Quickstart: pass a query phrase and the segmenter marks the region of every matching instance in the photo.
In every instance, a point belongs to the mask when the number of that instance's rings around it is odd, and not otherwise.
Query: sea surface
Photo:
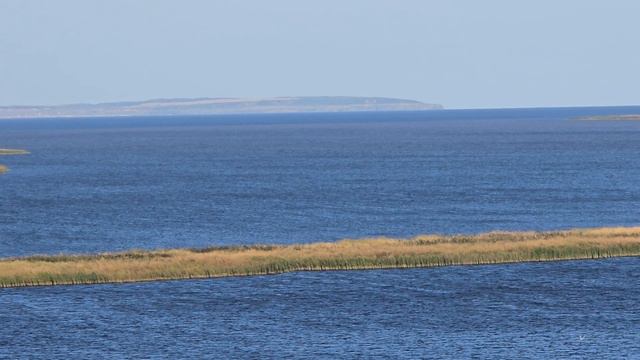
[[[0,178],[0,257],[50,254],[264,243],[297,243],[377,236],[410,236],[426,233],[472,233],[496,230],[540,230],[640,224],[640,121],[574,121],[575,116],[640,113],[640,107],[611,108],[513,109],[369,113],[0,120],[0,147],[29,149],[31,155],[0,158],[11,170]],[[620,259],[402,270],[298,273],[261,277],[88,286],[0,289],[0,358],[484,358],[640,358],[640,258]]]

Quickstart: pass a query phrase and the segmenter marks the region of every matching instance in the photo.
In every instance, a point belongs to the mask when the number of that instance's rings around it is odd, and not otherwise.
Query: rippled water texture
[[[577,358],[635,358],[640,352],[640,258],[624,258],[608,260],[425,269],[284,274],[276,276],[132,284],[0,290],[0,357],[31,356],[42,358],[157,358],[353,358],[357,357],[459,359],[463,358],[512,359]]]
[[[616,225],[637,225],[640,218],[640,122],[576,122],[571,117],[590,114],[640,113],[640,108],[604,109],[570,109],[447,111],[408,113],[283,115],[114,119],[63,119],[0,121],[0,147],[27,148],[33,155],[1,158],[12,170],[0,178],[0,257],[45,253],[108,251],[135,248],[193,247],[254,243],[289,243],[378,235],[408,236],[420,233],[460,233],[502,229],[533,230]],[[538,359],[551,358],[635,358],[640,352],[640,258],[403,270],[300,273],[273,276],[90,286],[0,289],[0,358],[330,358]]]
[[[0,178],[0,257],[41,253],[109,251],[136,248],[199,247],[231,244],[304,242],[376,235],[409,236],[421,233],[479,232],[500,229],[531,230],[637,224],[640,217],[640,122],[580,122],[568,120],[583,113],[640,112],[640,108],[614,109],[567,109],[444,111],[408,113],[381,113],[247,116],[38,120],[0,121],[0,146],[31,149],[33,155],[0,159],[13,169]]]

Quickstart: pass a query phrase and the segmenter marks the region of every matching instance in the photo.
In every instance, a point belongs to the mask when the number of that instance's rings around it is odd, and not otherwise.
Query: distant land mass
[[[585,116],[576,118],[576,120],[589,121],[640,121],[640,114],[627,114],[619,115],[614,114],[610,115],[605,115]]]
[[[0,106],[0,118],[28,118],[73,117],[126,116],[198,115],[227,114],[272,113],[336,112],[381,111],[409,111],[442,109],[442,105],[425,103],[413,100],[377,97],[320,96],[316,97],[285,97],[263,98],[202,98],[180,99],[159,99],[142,101],[87,104],[77,104],[46,106]]]

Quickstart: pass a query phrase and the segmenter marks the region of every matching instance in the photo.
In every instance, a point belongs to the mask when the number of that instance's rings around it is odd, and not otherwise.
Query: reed
[[[25,150],[17,149],[0,149],[0,155],[20,155],[29,154],[29,152]]]
[[[576,259],[591,259],[624,256],[640,256],[640,227],[603,228],[545,232],[494,232],[475,235],[423,235],[408,239],[374,238],[290,245],[270,245],[215,247],[200,249],[177,249],[148,251],[136,250],[125,252],[88,255],[68,255],[36,256],[0,259],[0,287],[36,286],[41,285],[112,283],[126,282],[271,274],[298,271],[346,270],[427,267],[478,264],[489,264]]]
[[[29,154],[29,152],[25,150],[13,149],[0,149],[0,156],[5,155],[20,155]],[[8,171],[8,168],[4,165],[0,164],[0,174],[2,174]]]

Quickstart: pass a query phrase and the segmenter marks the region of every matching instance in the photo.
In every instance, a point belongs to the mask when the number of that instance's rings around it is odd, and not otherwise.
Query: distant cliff
[[[374,97],[287,97],[265,98],[205,98],[183,99],[161,99],[133,102],[122,102],[91,104],[79,104],[48,106],[8,106],[0,107],[0,118],[77,117],[116,116],[193,115],[222,114],[261,113],[333,112],[378,111],[401,111],[441,109],[442,105],[424,103],[412,100]]]

